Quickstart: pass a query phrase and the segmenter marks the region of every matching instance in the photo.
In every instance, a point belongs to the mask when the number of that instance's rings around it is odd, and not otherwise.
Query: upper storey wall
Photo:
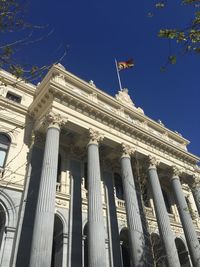
[[[1,79],[0,88],[0,133],[7,135],[11,141],[9,149],[4,168],[0,168],[1,185],[7,185],[19,188],[22,188],[24,181],[27,159],[27,154],[29,150],[30,132],[31,127],[32,123],[30,118],[28,116],[28,108],[32,102],[35,92],[35,86],[24,82],[17,79],[12,75],[6,71],[0,70],[0,81]]]

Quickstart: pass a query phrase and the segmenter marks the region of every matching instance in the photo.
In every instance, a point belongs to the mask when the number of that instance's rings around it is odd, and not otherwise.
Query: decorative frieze
[[[58,199],[56,197],[56,205],[64,207],[67,207],[67,201],[66,200]]]

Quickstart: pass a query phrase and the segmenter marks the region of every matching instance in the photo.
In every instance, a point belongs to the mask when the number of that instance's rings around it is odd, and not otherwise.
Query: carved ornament
[[[128,93],[128,89],[127,88],[123,89],[124,90],[117,92],[119,93],[115,95],[115,98],[120,102],[126,105],[128,105],[132,107],[133,107],[135,106]]]
[[[58,206],[62,206],[66,207],[67,205],[67,201],[59,199],[56,199],[56,203]]]
[[[135,153],[136,149],[135,148],[128,145],[124,143],[122,143],[121,146],[122,153],[122,157],[129,157],[133,154]]]
[[[94,143],[92,144],[97,144],[103,140],[104,136],[104,135],[95,130],[91,128],[89,130],[89,140],[90,138],[89,144]]]
[[[49,113],[45,115],[43,124],[46,125],[48,125],[48,127],[53,126],[60,128],[67,123],[67,118],[65,118],[59,114],[57,113],[49,112],[51,113]]]
[[[193,180],[191,186],[191,187],[195,189],[195,188],[200,187],[200,175],[198,174],[193,174]]]
[[[173,166],[172,167],[172,177],[176,176],[180,176],[180,175],[182,172],[182,170],[175,165]]]
[[[52,75],[52,79],[53,81],[62,85],[66,85],[65,75],[61,73],[60,73],[56,72],[58,73],[53,73]]]
[[[148,158],[149,163],[149,167],[155,167],[159,165],[160,161],[155,157],[151,155],[149,155]]]

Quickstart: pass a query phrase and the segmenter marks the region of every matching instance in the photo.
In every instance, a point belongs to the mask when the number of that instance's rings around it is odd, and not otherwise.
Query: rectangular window
[[[22,103],[21,102],[22,97],[13,93],[13,92],[8,91],[6,95],[6,99],[7,97],[8,99],[18,103]]]

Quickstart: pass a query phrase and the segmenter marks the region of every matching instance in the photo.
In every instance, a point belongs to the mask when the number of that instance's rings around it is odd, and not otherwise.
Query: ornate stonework
[[[128,93],[128,89],[126,88],[122,89],[124,90],[117,92],[119,93],[115,95],[115,98],[120,102],[126,105],[128,105],[132,107],[133,107],[135,106]]]
[[[148,158],[149,163],[149,167],[155,167],[159,165],[160,161],[155,157],[151,155],[149,155]]]
[[[60,114],[51,112],[45,115],[43,123],[46,127],[47,124],[49,128],[50,127],[54,126],[58,128],[60,128],[67,123],[67,118],[62,117]]]
[[[194,174],[193,176],[193,180],[191,184],[191,188],[195,188],[200,187],[200,175],[198,174]]]
[[[103,140],[104,136],[104,135],[97,131],[91,128],[89,130],[89,140],[90,138],[89,144],[93,143],[96,144],[97,144]]]
[[[174,165],[173,167],[172,165],[172,177],[177,176],[178,176],[182,173],[182,169],[181,169]]]
[[[128,145],[124,143],[122,143],[121,146],[122,153],[122,157],[129,157],[133,154],[135,153],[136,149],[135,148]]]

